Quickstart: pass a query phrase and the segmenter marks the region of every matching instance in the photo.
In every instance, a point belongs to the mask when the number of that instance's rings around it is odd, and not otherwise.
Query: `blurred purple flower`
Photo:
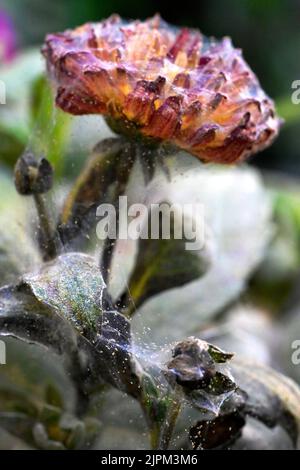
[[[0,64],[3,62],[8,62],[14,58],[16,51],[16,35],[12,20],[7,14],[6,12],[0,10]]]

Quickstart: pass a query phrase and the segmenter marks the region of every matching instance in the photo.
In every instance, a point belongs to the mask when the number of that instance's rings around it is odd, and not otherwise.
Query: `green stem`
[[[167,415],[163,424],[161,428],[158,441],[157,450],[167,450],[169,446],[176,424],[178,416],[180,412],[181,406],[182,401],[181,392],[178,387],[176,387],[172,399],[172,401],[168,409]]]
[[[183,400],[181,387],[176,386],[171,398],[168,398],[168,407],[162,416],[161,410],[162,411],[161,407],[162,403],[161,399],[158,401],[148,401],[144,398],[140,402],[146,420],[148,424],[149,433],[151,449],[154,450],[167,450],[169,446],[176,424],[178,416],[180,412],[181,406]],[[158,411],[160,407],[160,413]],[[163,408],[165,408],[164,404]]]
[[[45,197],[43,194],[34,194],[33,196],[35,204],[39,218],[40,227],[42,232],[42,241],[41,245],[44,255],[45,261],[53,259],[58,255],[59,245],[50,213],[48,209]]]
[[[156,423],[150,427],[150,445],[152,450],[156,450],[159,449],[160,439],[160,427],[158,423]]]
[[[150,442],[150,446],[153,451],[159,448],[160,435],[161,427],[161,422],[157,418],[157,414],[155,411],[155,406],[149,406],[150,402],[142,395],[140,402],[141,408],[148,426]]]
[[[113,203],[116,211],[116,232],[118,235],[119,227],[119,197],[125,193],[136,157],[136,146],[132,143],[129,142],[124,148],[119,157],[119,164],[117,172],[117,184],[115,190]],[[109,279],[115,246],[116,246],[117,240],[106,237],[104,244],[100,263],[100,267],[104,281],[107,283]]]

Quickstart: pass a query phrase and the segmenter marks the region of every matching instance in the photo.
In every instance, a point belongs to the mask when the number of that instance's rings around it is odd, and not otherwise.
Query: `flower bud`
[[[196,390],[205,390],[212,394],[221,394],[235,387],[230,378],[222,374],[219,370],[218,364],[223,364],[232,358],[232,354],[228,354],[216,347],[206,342],[192,337],[177,344],[173,350],[173,359],[167,365],[166,377],[172,383],[174,381],[189,391]]]
[[[53,168],[47,159],[43,157],[38,161],[35,158],[33,154],[28,152],[21,156],[17,162],[15,168],[15,185],[18,192],[23,195],[42,194],[48,192],[52,188],[53,182]]]
[[[208,386],[210,381],[216,372],[215,366],[214,362],[209,353],[205,343],[193,338],[186,339],[187,340],[177,344],[173,351],[173,358],[167,365],[169,372],[174,376],[177,383],[191,390],[204,388]]]

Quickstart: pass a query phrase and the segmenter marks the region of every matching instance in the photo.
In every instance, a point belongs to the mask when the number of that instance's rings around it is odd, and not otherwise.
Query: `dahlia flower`
[[[49,73],[57,88],[56,103],[62,110],[76,115],[91,114],[104,114],[115,127],[126,132],[136,132],[143,137],[160,142],[169,143],[187,151],[204,161],[231,163],[245,158],[269,145],[278,133],[281,120],[276,116],[273,102],[263,91],[256,77],[244,60],[240,50],[234,48],[229,37],[219,41],[205,38],[198,30],[180,29],[169,26],[157,16],[144,22],[139,21],[127,22],[115,15],[99,23],[89,23],[64,33],[48,35],[43,50]]]

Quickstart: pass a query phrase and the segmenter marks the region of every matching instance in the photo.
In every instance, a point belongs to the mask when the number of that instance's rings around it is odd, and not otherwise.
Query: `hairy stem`
[[[174,431],[178,416],[180,412],[182,399],[181,392],[178,387],[176,387],[174,393],[173,397],[168,409],[167,415],[163,424],[161,427],[159,436],[158,441],[157,450],[167,450],[168,448]]]
[[[45,260],[50,260],[54,258],[58,255],[59,249],[59,245],[57,236],[55,230],[54,225],[52,222],[52,218],[48,209],[45,197],[43,194],[34,194],[33,196],[39,219],[40,227],[42,234],[41,248],[42,248]]]
[[[114,194],[114,199],[113,203],[116,211],[116,232],[118,235],[119,229],[119,197],[124,195],[127,187],[136,156],[136,145],[128,142],[120,154],[117,172],[117,182]],[[109,279],[115,246],[118,240],[107,237],[105,240],[100,262],[100,266],[104,281],[107,283]]]

